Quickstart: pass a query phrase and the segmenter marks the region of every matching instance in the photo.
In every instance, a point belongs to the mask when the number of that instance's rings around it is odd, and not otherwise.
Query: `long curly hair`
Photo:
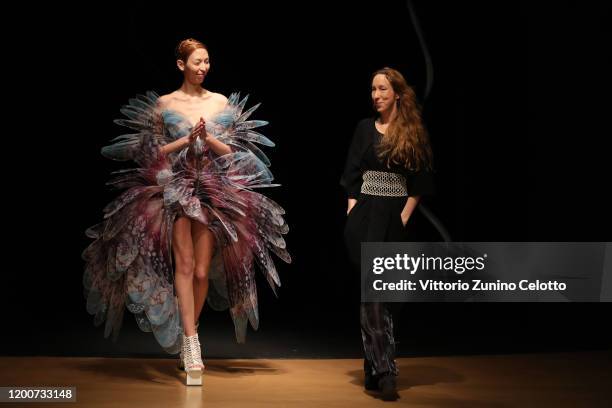
[[[409,86],[401,73],[394,69],[386,67],[377,71],[372,75],[371,80],[377,75],[382,74],[387,78],[393,90],[399,97],[397,101],[397,114],[389,125],[377,149],[378,157],[389,167],[393,164],[399,165],[411,170],[417,171],[425,169],[433,170],[433,155],[428,135],[422,123],[421,110],[417,102],[414,90]]]

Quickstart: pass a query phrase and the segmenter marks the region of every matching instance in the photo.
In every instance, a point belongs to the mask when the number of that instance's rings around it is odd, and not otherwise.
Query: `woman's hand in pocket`
[[[357,202],[357,200],[352,198],[349,198],[348,201],[347,211],[347,215],[348,215],[356,204]]]
[[[403,226],[405,227],[409,219],[409,216],[404,214],[404,212],[403,211],[400,215],[401,221]]]

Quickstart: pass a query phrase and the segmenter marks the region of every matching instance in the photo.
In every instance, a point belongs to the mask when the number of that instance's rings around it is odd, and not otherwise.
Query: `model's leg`
[[[173,239],[172,243],[175,265],[175,285],[179,302],[179,308],[186,337],[195,335],[195,318],[193,288],[194,266],[195,266],[194,251],[191,233],[191,222],[189,218],[183,217],[179,217],[175,222],[173,229]]]
[[[208,280],[208,275],[214,250],[215,239],[213,234],[207,226],[197,222],[192,222],[192,237],[194,248],[194,254],[195,264],[193,285],[194,303],[195,322],[198,322],[199,318],[207,297],[209,281]]]
[[[193,243],[191,235],[191,220],[185,217],[179,217],[173,228],[173,239],[172,243],[175,263],[175,285],[179,303],[179,308],[185,333],[183,337],[181,355],[181,365],[187,373],[186,380],[186,385],[202,385],[202,371],[204,367],[202,362],[200,346],[194,323],[195,319],[193,290],[194,268],[195,264]]]

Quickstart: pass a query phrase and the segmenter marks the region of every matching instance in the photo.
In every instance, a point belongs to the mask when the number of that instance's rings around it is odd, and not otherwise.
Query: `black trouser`
[[[369,302],[367,303],[361,303],[360,311],[361,331],[365,357],[364,368],[366,375],[380,376],[389,375],[397,375],[398,372],[395,361],[395,343],[393,331],[393,319],[390,304],[378,302]]]
[[[359,276],[361,265],[361,242],[394,242],[410,240],[407,229],[402,225],[400,214],[406,201],[406,197],[383,197],[366,195],[362,194],[349,214],[345,228],[344,235],[350,266],[354,269],[355,276]],[[386,374],[397,375],[398,371],[394,360],[395,356],[395,345],[392,312],[398,313],[401,303],[381,303],[361,303],[360,314],[362,338],[365,356],[364,368],[367,375],[377,376]]]

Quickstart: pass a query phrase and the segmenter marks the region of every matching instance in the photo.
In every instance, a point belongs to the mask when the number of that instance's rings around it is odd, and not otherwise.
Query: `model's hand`
[[[200,117],[200,119],[196,126],[194,128],[191,135],[190,134],[191,141],[195,140],[195,138],[200,137],[200,139],[204,142],[208,144],[208,143],[212,137],[206,130],[206,122],[203,117]]]
[[[203,138],[203,132],[205,132],[205,122],[203,118],[200,118],[200,121],[195,125],[190,134],[188,138],[190,144],[191,143],[192,143],[199,137]]]
[[[208,144],[210,144],[211,141],[216,140],[216,138],[214,136],[207,132],[203,133],[205,134],[204,141]]]

